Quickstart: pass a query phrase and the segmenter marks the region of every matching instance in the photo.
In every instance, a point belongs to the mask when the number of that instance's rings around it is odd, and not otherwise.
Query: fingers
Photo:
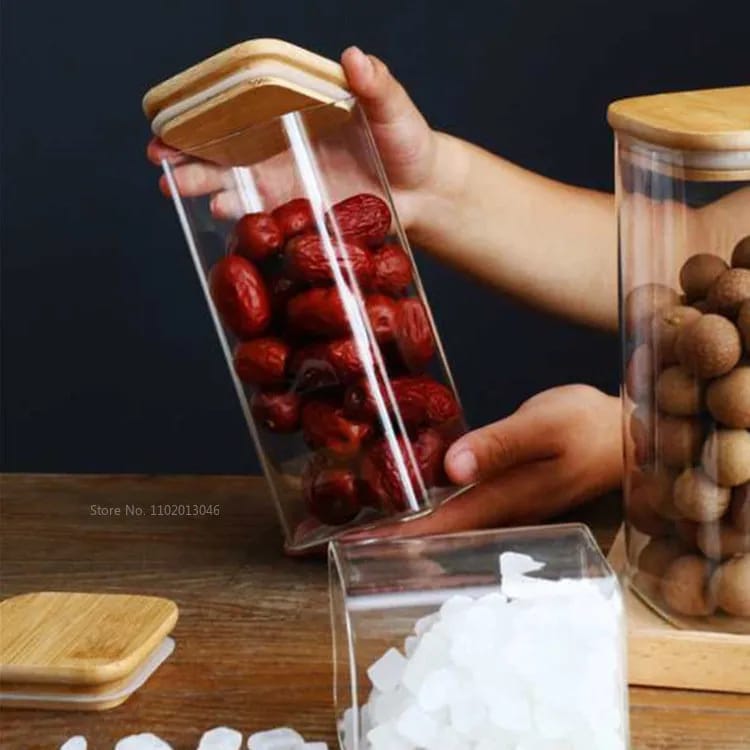
[[[218,166],[196,161],[178,167],[171,172],[179,194],[185,197],[192,197],[204,195],[233,187],[233,178],[230,170]],[[160,182],[160,187],[164,193],[164,186],[166,186],[166,193],[169,194],[168,183],[165,175]]]
[[[369,119],[374,125],[410,122],[421,125],[425,124],[423,117],[399,82],[393,77],[385,64],[375,56],[365,55],[358,47],[350,47],[342,55],[341,61],[352,91],[362,102]]]
[[[184,162],[186,158],[179,151],[170,147],[165,144],[158,138],[154,138],[148,143],[146,152],[147,158],[151,163],[157,166],[161,166],[163,161],[165,160],[174,165]]]
[[[467,434],[453,444],[446,455],[445,465],[449,478],[457,484],[464,485],[487,479],[520,464],[554,456],[559,451],[557,432],[545,418],[545,411],[531,409],[519,411],[505,419]]]
[[[496,527],[535,524],[566,512],[589,497],[575,490],[562,459],[547,459],[517,467],[494,479],[472,487],[443,505],[430,515],[413,521],[403,522],[345,536],[347,540],[375,537],[421,536]]]

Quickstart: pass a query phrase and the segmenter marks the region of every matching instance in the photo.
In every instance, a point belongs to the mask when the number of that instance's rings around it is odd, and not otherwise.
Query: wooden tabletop
[[[118,738],[131,733],[152,731],[171,743],[175,750],[193,750],[202,732],[221,723],[248,733],[280,725],[292,725],[309,739],[325,740],[334,748],[327,583],[327,569],[323,560],[292,560],[283,556],[275,515],[263,481],[255,477],[53,476],[6,475],[2,478],[0,516],[0,597],[36,590],[84,590],[154,594],[176,599],[182,613],[175,632],[177,651],[145,686],[120,708],[100,714],[4,710],[0,712],[0,746],[5,750],[54,750],[73,733],[87,735],[92,750],[111,750]],[[635,688],[631,690],[632,750],[748,750],[750,746],[750,696],[743,696]],[[610,545],[619,522],[618,500],[610,497],[575,515],[590,525],[605,550]],[[177,505],[217,505],[218,514],[201,518],[158,514]]]

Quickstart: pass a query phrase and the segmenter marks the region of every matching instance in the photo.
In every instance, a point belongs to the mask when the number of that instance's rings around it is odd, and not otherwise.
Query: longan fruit
[[[652,321],[652,338],[655,357],[662,365],[676,364],[678,360],[675,349],[675,344],[680,330],[701,317],[701,312],[693,307],[679,305],[675,307],[667,307],[657,312]]]
[[[672,562],[665,571],[661,586],[662,597],[669,608],[677,613],[689,616],[706,616],[711,614],[715,608],[714,604],[711,600],[708,587],[713,565],[703,558],[695,555],[685,555]]]
[[[646,502],[654,512],[663,518],[670,520],[678,519],[682,516],[675,507],[673,490],[676,476],[672,471],[661,468],[645,470],[641,476],[635,491],[642,494]]]
[[[672,366],[663,371],[658,377],[656,387],[656,398],[657,404],[662,411],[673,416],[691,416],[699,414],[701,410],[703,390],[702,383],[696,377],[680,366]]]
[[[666,570],[672,562],[685,553],[685,547],[675,538],[664,537],[660,538],[652,538],[641,551],[638,560],[638,571],[655,578],[661,578]]]
[[[715,593],[717,605],[728,614],[741,617],[750,617],[750,555],[746,554],[729,560],[722,565],[714,574],[711,587]]]
[[[729,518],[734,528],[740,532],[746,534],[750,534],[750,482],[735,488],[732,492],[732,499],[729,514]]]
[[[718,377],[729,372],[737,365],[742,355],[742,343],[739,331],[733,323],[720,315],[710,313],[703,316],[680,331],[676,344],[676,351],[682,365],[697,377],[706,379]]]
[[[686,519],[681,519],[674,522],[674,530],[678,538],[686,550],[698,551],[697,535],[700,524]]]
[[[632,441],[634,459],[638,465],[644,465],[653,460],[655,448],[654,436],[655,430],[655,417],[653,412],[648,406],[639,406],[630,414],[629,425],[629,434]]]
[[[750,552],[750,534],[739,531],[731,525],[726,523],[711,523],[700,525],[697,532],[696,539],[698,547],[707,558],[718,560],[726,559],[735,555]]]
[[[713,381],[708,387],[706,395],[707,406],[712,416],[725,427],[750,429],[750,366],[740,366],[727,374]]]
[[[703,443],[703,431],[700,421],[694,418],[661,415],[657,418],[655,429],[656,457],[667,466],[671,468],[681,469],[698,461],[700,456]]]
[[[706,253],[701,253],[692,256],[685,263],[680,272],[680,283],[689,301],[697,300],[705,297],[714,282],[729,266],[721,257]]]
[[[738,327],[740,331],[746,351],[750,354],[750,300],[746,300],[741,306],[738,316]]]
[[[743,302],[750,298],[750,269],[740,268],[733,268],[726,271],[715,281],[710,290],[707,299],[709,304],[717,312],[732,318],[736,317]]]
[[[654,491],[653,480],[647,481],[644,474],[639,472],[630,475],[626,479],[625,508],[625,515],[629,523],[636,529],[642,533],[654,537],[667,535],[670,531],[670,523],[655,511],[651,497]]]
[[[635,348],[630,357],[625,369],[625,388],[628,395],[634,401],[639,403],[652,400],[656,373],[655,364],[651,345],[644,343]]]
[[[729,488],[717,486],[700,468],[687,468],[676,480],[674,486],[674,505],[678,512],[686,519],[698,522],[710,522],[719,520],[724,514],[729,506],[731,498],[731,492]]]
[[[633,288],[628,294],[625,300],[625,316],[626,332],[628,336],[648,336],[648,324],[656,313],[666,307],[680,305],[680,295],[673,289],[665,285],[656,283],[648,283]]]
[[[735,247],[732,256],[731,263],[734,268],[741,268],[750,269],[750,235],[741,240]]]
[[[725,487],[734,487],[747,483],[750,479],[750,431],[735,429],[719,429],[712,433],[706,441],[702,453],[702,466],[707,475],[718,484]]]

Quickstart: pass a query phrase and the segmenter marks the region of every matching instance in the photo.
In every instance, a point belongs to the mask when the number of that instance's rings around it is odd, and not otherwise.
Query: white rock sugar
[[[171,746],[157,736],[151,733],[140,733],[142,734],[132,735],[119,740],[115,746],[115,750],[172,750]]]
[[[247,746],[248,750],[298,750],[304,743],[304,738],[293,729],[287,727],[283,727],[256,733],[248,738]]]
[[[527,555],[504,553],[500,558],[502,585],[495,591],[476,599],[460,594],[445,601],[438,612],[420,618],[406,640],[403,654],[391,648],[368,671],[374,689],[362,710],[371,726],[360,728],[362,750],[625,750],[627,733],[621,600],[615,586],[592,580],[550,580],[535,576],[545,566]],[[342,724],[346,748],[354,748],[354,715],[350,708]]]
[[[226,727],[217,727],[204,733],[199,743],[197,750],[239,750],[242,744],[242,735],[239,731]]]

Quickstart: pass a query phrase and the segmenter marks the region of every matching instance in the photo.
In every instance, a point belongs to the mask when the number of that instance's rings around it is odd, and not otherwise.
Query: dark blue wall
[[[140,110],[140,97],[151,84],[237,41],[258,36],[280,36],[333,57],[350,42],[381,55],[404,82],[432,123],[554,178],[605,189],[612,183],[611,138],[603,116],[609,100],[638,93],[748,83],[749,3],[696,0],[633,0],[619,4],[598,0],[492,0],[459,3],[332,0],[207,0],[102,2],[84,1],[2,0],[2,363],[3,469],[14,471],[242,472],[258,469],[172,208],[156,193],[156,173],[142,158],[148,131]],[[614,390],[618,346],[613,338],[577,329],[520,309],[478,286],[424,259],[421,269],[473,425],[502,416],[535,391],[564,382],[585,381]]]

